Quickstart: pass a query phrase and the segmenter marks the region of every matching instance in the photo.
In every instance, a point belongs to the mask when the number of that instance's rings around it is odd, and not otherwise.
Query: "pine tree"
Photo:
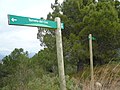
[[[68,46],[64,46],[68,48],[68,51],[64,52],[69,60],[73,63],[75,60],[77,66],[83,66],[82,63],[86,63],[86,61],[89,62],[89,54],[88,49],[89,51],[88,44],[88,36],[90,33],[94,36],[96,37],[96,41],[93,42],[94,56],[94,63],[97,64],[103,64],[108,62],[112,59],[110,58],[115,59],[117,56],[117,51],[119,48],[119,43],[117,42],[120,42],[117,38],[120,38],[118,35],[119,34],[120,34],[119,28],[120,28],[118,15],[119,16],[118,12],[115,7],[114,1],[101,1],[94,3],[87,4],[88,2],[87,0],[86,3],[81,0],[77,0],[75,1],[73,0],[69,0],[69,1],[64,3],[63,6],[63,13],[66,18],[64,21],[65,25],[65,30],[63,30],[63,36],[67,39],[64,41],[66,41],[64,45],[70,44]],[[79,48],[75,45],[79,44]],[[77,49],[78,50],[74,51],[76,47]],[[82,51],[82,52],[79,51],[83,50]],[[80,65],[78,64],[81,63]],[[112,39],[112,43],[111,41]],[[75,53],[76,52],[78,53]],[[73,59],[73,62],[72,61]]]

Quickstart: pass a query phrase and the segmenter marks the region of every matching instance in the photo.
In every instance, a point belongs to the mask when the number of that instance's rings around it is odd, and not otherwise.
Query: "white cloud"
[[[40,50],[41,49],[39,40],[37,38],[37,28],[30,29],[28,28],[23,28],[23,29],[22,31],[22,27],[21,30],[14,30],[6,32],[1,33],[0,38],[0,48],[1,46],[0,51],[10,51],[14,49],[15,48],[22,48],[28,51],[32,52],[36,52]]]

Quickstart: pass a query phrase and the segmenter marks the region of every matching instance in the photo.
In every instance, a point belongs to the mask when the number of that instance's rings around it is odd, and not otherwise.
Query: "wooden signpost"
[[[27,17],[21,16],[12,15],[8,15],[8,24],[10,25],[14,25],[25,26],[40,27],[49,28],[56,29],[56,40],[57,52],[58,66],[59,75],[60,81],[60,89],[62,90],[66,90],[66,83],[64,69],[64,64],[63,55],[62,40],[61,29],[64,29],[63,23],[61,23],[61,21],[59,17],[57,17],[56,16],[55,21],[46,20],[34,18]]]

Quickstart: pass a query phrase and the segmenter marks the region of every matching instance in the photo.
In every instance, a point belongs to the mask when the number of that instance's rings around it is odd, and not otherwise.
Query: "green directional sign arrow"
[[[57,23],[54,21],[47,20],[35,18],[20,16],[12,15],[8,15],[8,24],[11,25],[16,25],[27,26],[40,27],[51,28],[56,29],[57,27]],[[61,25],[61,29],[64,29],[64,26],[62,22]]]
[[[96,38],[94,37],[90,37],[92,38],[88,37],[89,39],[96,40]]]

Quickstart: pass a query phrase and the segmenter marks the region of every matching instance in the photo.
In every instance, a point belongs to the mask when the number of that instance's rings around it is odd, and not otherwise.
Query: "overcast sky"
[[[30,17],[34,18],[38,18],[42,17],[46,18],[47,14],[51,11],[51,3],[54,3],[55,0],[0,0],[0,54],[4,54],[8,55],[10,52],[14,50],[14,48],[22,48],[26,51],[31,52],[29,53],[33,52],[36,53],[41,49],[39,40],[37,38],[37,28],[35,27],[16,26],[14,26],[8,25],[8,20],[7,16],[8,14],[22,16]],[[59,0],[59,2],[61,2],[64,0]]]

